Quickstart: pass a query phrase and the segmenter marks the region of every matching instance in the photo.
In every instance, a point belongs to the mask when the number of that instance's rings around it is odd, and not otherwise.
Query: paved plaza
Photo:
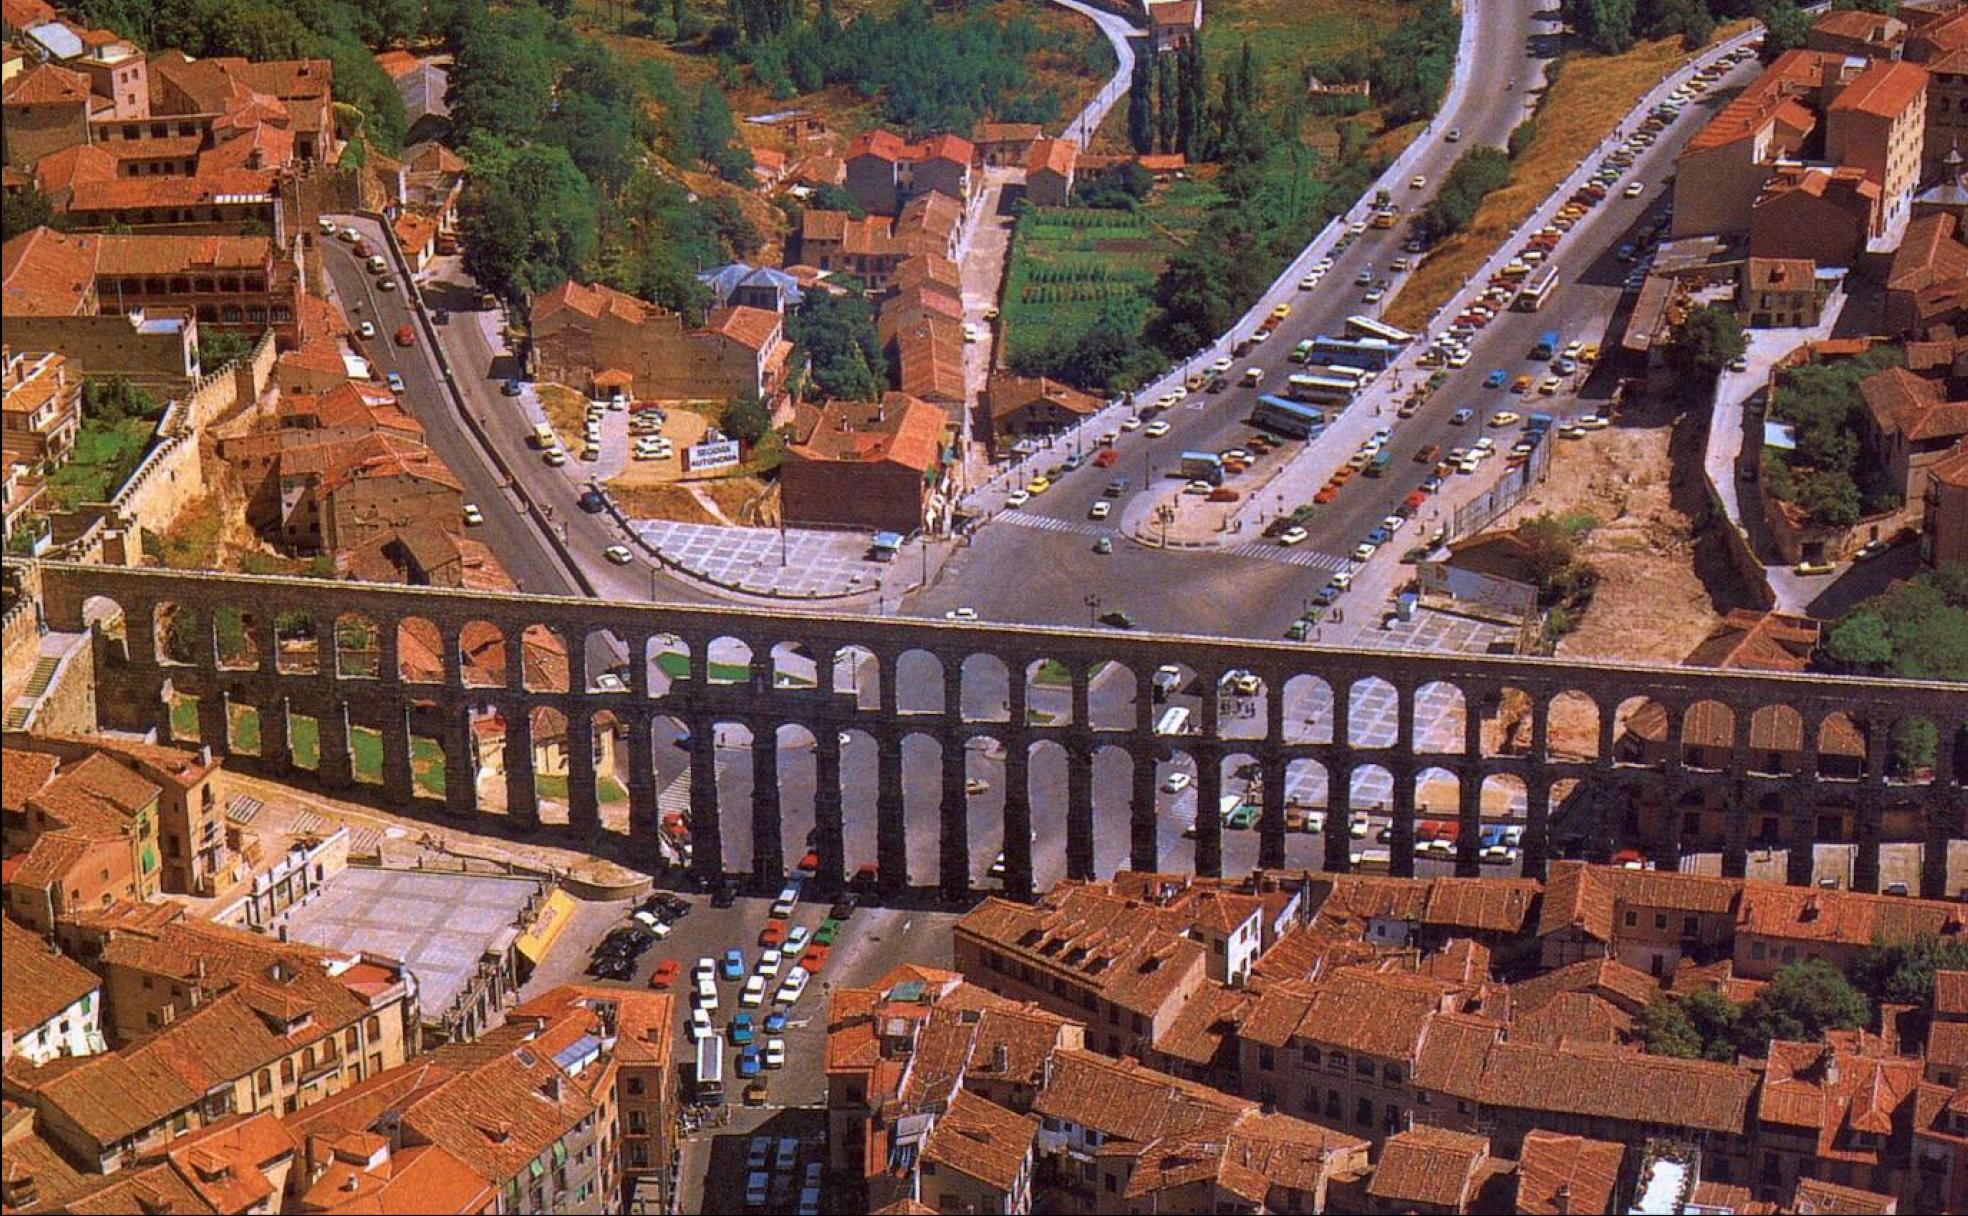
[[[284,924],[291,939],[348,951],[360,949],[402,960],[417,978],[422,1008],[433,1013],[447,1009],[494,940],[509,931],[517,932],[516,921],[539,887],[533,880],[352,867],[331,880],[318,897],[289,911]]]
[[[740,527],[641,519],[633,524],[637,533],[660,553],[665,561],[722,585],[748,593],[786,598],[835,597],[875,590],[892,566],[872,559],[868,536],[855,533],[813,530]],[[898,561],[912,555],[906,551]]]

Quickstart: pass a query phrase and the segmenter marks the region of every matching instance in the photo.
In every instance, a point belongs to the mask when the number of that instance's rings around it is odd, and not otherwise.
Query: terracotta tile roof
[[[1541,884],[1533,879],[1438,878],[1431,881],[1421,923],[1457,932],[1488,933],[1514,935],[1521,932],[1541,891]]]
[[[28,797],[42,788],[55,776],[59,762],[55,756],[28,749],[9,746],[0,751],[0,808],[13,815],[25,812]]]
[[[1968,970],[1940,970],[1935,972],[1934,981],[1933,1009],[1936,1016],[1951,1019],[1968,1018]]]
[[[1499,1022],[1466,1014],[1444,1013],[1429,1018],[1423,1028],[1421,1041],[1415,1056],[1412,1077],[1417,1087],[1461,1098],[1473,1099],[1478,1092],[1486,1058],[1491,1047],[1501,1039],[1507,1027]]]
[[[1071,1049],[1056,1053],[1052,1075],[1035,1102],[1032,1113],[1101,1132],[1106,1139],[1139,1146],[1174,1137],[1204,1138],[1212,1134],[1220,1137],[1242,1112],[1256,1105],[1210,1088],[1151,1070],[1132,1060],[1117,1060],[1083,1050]]]
[[[1026,166],[1028,174],[1049,171],[1063,177],[1070,177],[1074,170],[1079,150],[1077,144],[1065,139],[1043,139],[1035,142],[1028,156]]]
[[[916,146],[917,158],[927,160],[939,159],[962,165],[969,165],[975,159],[975,150],[970,141],[961,136],[946,132],[932,136]]]
[[[1430,885],[1429,880],[1342,875],[1332,878],[1330,892],[1318,908],[1317,919],[1342,924],[1358,924],[1363,932],[1366,923],[1377,918],[1419,924],[1425,912]]]
[[[1636,1015],[1660,995],[1660,986],[1652,977],[1613,958],[1584,960],[1546,972],[1533,978],[1511,985],[1512,1002],[1517,1011],[1529,1013],[1563,992],[1590,992]]]
[[[0,1168],[8,1193],[31,1185],[37,1197],[38,1210],[57,1210],[69,1196],[78,1194],[95,1182],[99,1175],[85,1175],[75,1170],[54,1146],[33,1127],[15,1128],[15,1104],[8,1099],[5,1153]],[[15,1211],[11,1203],[6,1210]]]
[[[1317,989],[1311,982],[1303,980],[1290,980],[1267,985],[1258,994],[1256,1001],[1246,1013],[1238,1032],[1241,1039],[1276,1048],[1288,1043],[1311,1006]]]
[[[732,306],[712,311],[707,319],[706,329],[731,339],[756,352],[765,350],[779,338],[783,320],[776,311],[745,306]]]
[[[1194,1066],[1206,1068],[1217,1064],[1223,1055],[1225,1044],[1236,1034],[1245,1014],[1257,999],[1252,992],[1210,983],[1193,995],[1180,1008],[1166,1029],[1154,1039],[1153,1049],[1162,1055]]]
[[[1968,1022],[1943,1022],[1934,1022],[1930,1029],[1924,1058],[1931,1064],[1955,1068],[1968,1068]]]
[[[42,63],[30,68],[9,80],[0,99],[8,106],[51,105],[69,104],[87,105],[91,92],[89,78],[80,72],[46,63]]]
[[[897,329],[893,339],[896,347],[897,379],[903,393],[922,400],[943,403],[960,403],[964,400],[966,384],[961,330],[955,320],[936,315],[920,316]]]
[[[1882,1160],[1879,1146],[1910,1126],[1915,1112],[1912,1100],[1923,1071],[1919,1059],[1888,1056],[1878,1037],[1861,1032],[1832,1031],[1824,1043],[1772,1042],[1756,1114],[1762,1126],[1812,1133],[1816,1142],[1815,1154],[1821,1159],[1873,1163]]]
[[[950,1100],[947,1111],[937,1119],[920,1155],[921,1159],[976,1179],[1007,1195],[1014,1191],[1019,1176],[1028,1164],[1039,1122],[1035,1117],[1017,1114],[960,1088]]]
[[[1736,917],[1736,932],[1799,942],[1826,942],[1861,946],[1883,940],[1905,940],[1922,935],[1958,935],[1968,930],[1968,911],[1953,902],[1783,886],[1757,883],[1747,885]]]
[[[802,459],[832,463],[895,463],[925,473],[939,464],[943,438],[944,418],[942,411],[904,393],[886,393],[880,403],[830,401],[817,412],[818,421],[807,436],[788,450]]]
[[[866,156],[892,162],[907,159],[911,149],[907,141],[894,132],[883,129],[875,129],[863,133],[852,140],[842,154],[843,159],[851,160]]]
[[[0,1025],[18,1040],[61,1015],[84,996],[97,990],[101,984],[95,975],[10,919],[0,919]]]
[[[1288,1115],[1251,1110],[1244,1113],[1232,1127],[1226,1144],[1226,1156],[1250,1173],[1276,1186],[1311,1194],[1317,1193],[1329,1172],[1338,1172],[1351,1163],[1364,1163],[1369,1144],[1368,1140]]]
[[[180,273],[220,273],[226,271],[266,270],[275,264],[277,250],[269,236],[244,236],[145,234],[111,234],[101,236],[94,273],[100,276],[134,276]],[[161,182],[174,179],[154,178],[124,180]]]
[[[1519,1154],[1516,1212],[1524,1216],[1565,1216],[1569,1213],[1612,1212],[1625,1152],[1622,1144],[1536,1129],[1525,1134]]]
[[[1813,618],[1771,611],[1761,612],[1735,607],[1681,663],[1685,666],[1796,672],[1806,671],[1820,636],[1820,626]]]
[[[1887,289],[1898,291],[1920,291],[1943,281],[1957,280],[1968,273],[1968,246],[1961,243],[1957,218],[1952,213],[1940,212],[1917,217],[1908,224],[1900,245],[1894,254],[1887,277]]]
[[[1470,1201],[1481,1168],[1489,1154],[1488,1138],[1421,1124],[1387,1139],[1368,1187],[1368,1195],[1392,1205],[1414,1204],[1463,1211]]]
[[[1543,1043],[1555,1046],[1570,1043],[1616,1045],[1632,1041],[1635,1018],[1620,1007],[1591,992],[1572,991],[1557,993],[1534,1009],[1513,1015],[1510,1028],[1513,1041],[1524,1043]]]
[[[1767,122],[1777,117],[1807,132],[1815,123],[1814,115],[1793,100],[1798,94],[1817,88],[1828,75],[1842,65],[1845,57],[1839,53],[1792,49],[1777,57],[1760,77],[1729,102],[1687,143],[1681,155],[1715,148],[1752,136]]]
[[[1297,1036],[1322,1045],[1413,1066],[1433,1016],[1452,1011],[1457,986],[1415,975],[1372,971],[1362,966],[1341,969],[1319,983],[1311,1004],[1297,1029]]]
[[[1952,1088],[1933,1083],[1923,1082],[1916,1091],[1913,1127],[1915,1134],[1922,1140],[1931,1140],[1968,1147],[1968,1134],[1956,1129],[1956,1118],[1968,1118],[1968,1080],[1964,1080]]]
[[[895,221],[894,230],[898,240],[911,233],[925,233],[937,238],[938,246],[912,251],[942,254],[962,225],[964,213],[962,204],[943,194],[933,191],[915,196],[906,203]]]
[[[1691,959],[1684,956],[1677,966],[1668,986],[1670,993],[1683,995],[1704,989],[1716,990],[1736,1003],[1747,1003],[1764,985],[1763,981],[1738,978],[1733,974],[1733,960],[1726,958],[1704,965],[1698,965]]]
[[[609,313],[621,320],[638,325],[665,314],[661,308],[601,283],[585,285],[569,279],[546,292],[536,300],[531,311],[531,319],[535,326],[561,312],[570,310],[596,320],[604,313]]]
[[[266,1174],[297,1156],[301,1145],[273,1112],[264,1111],[215,1123],[173,1141],[164,1155],[186,1184],[216,1211],[230,1213],[253,1211],[277,1198]]]
[[[191,1214],[219,1212],[168,1163],[160,1162],[105,1177],[64,1201],[63,1209],[78,1216],[125,1216],[133,1212],[157,1212]]]
[[[1557,861],[1549,868],[1536,933],[1541,937],[1575,929],[1593,940],[1609,942],[1612,938],[1615,904],[1610,884],[1604,881],[1602,872],[1582,862]]]
[[[43,831],[25,852],[8,859],[9,866],[4,880],[7,885],[43,891],[59,882],[66,886],[66,878],[77,864],[90,854],[97,842],[69,830]]]
[[[1122,1008],[1146,1014],[1158,1013],[1197,973],[1204,963],[1204,946],[1184,935],[1178,918],[1171,918],[1161,909],[1083,883],[1057,885],[1040,905],[1030,906],[989,898],[959,921],[956,932],[982,941],[1044,975],[1089,988]]]
[[[22,315],[76,315],[90,310],[87,303],[93,298],[97,259],[103,238],[95,235],[61,233],[44,226],[19,234],[0,247],[0,295],[6,312]]]
[[[961,300],[961,276],[957,263],[937,253],[923,253],[905,259],[897,265],[891,277],[891,285],[901,292],[922,288],[930,289],[941,295]]]
[[[1481,1105],[1553,1112],[1623,1122],[1743,1134],[1758,1077],[1754,1071],[1733,1065],[1636,1054],[1616,1049],[1569,1043],[1559,1047],[1503,1042],[1491,1048],[1477,1094]]]
[[[1201,0],[1150,0],[1147,6],[1150,22],[1155,25],[1173,25],[1194,28],[1200,24],[1203,10]]]
[[[1040,401],[1083,417],[1098,411],[1102,403],[1098,397],[1045,377],[1026,377],[1004,372],[992,374],[988,389],[991,417],[1000,419]]]
[[[1788,1210],[1800,1216],[1880,1216],[1898,1211],[1896,1197],[1814,1178],[1799,1178]]]
[[[1015,123],[980,121],[974,126],[972,136],[974,143],[1022,142],[1040,139],[1043,134],[1043,127],[1036,123]]]
[[[1924,95],[1929,77],[1924,68],[1902,61],[1880,61],[1876,60],[1841,90],[1826,109],[1830,116],[1853,112],[1891,119],[1899,116]]]
[[[30,1066],[24,1057],[16,1056],[5,1065],[9,1089],[28,1095],[32,1101],[52,1107],[98,1145],[107,1146],[142,1132],[203,1101],[206,1090],[192,1087],[163,1060],[152,1053],[126,1052],[55,1059],[39,1067]]]
[[[1075,1024],[1067,1019],[1029,1004],[1015,1008],[991,1006],[979,1012],[967,1075],[1035,1087],[1042,1082],[1050,1056],[1060,1042],[1062,1029]],[[1004,1048],[1004,1068],[998,1068],[997,1050]]]
[[[375,52],[372,56],[378,67],[392,80],[417,69],[422,61],[411,52],[399,48]]]

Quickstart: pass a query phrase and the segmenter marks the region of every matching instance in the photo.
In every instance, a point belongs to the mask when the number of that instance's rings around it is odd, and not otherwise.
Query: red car
[[[785,940],[788,927],[787,922],[781,919],[772,919],[767,922],[759,937],[760,948],[775,948],[781,945]]]
[[[1118,453],[1110,448],[1106,448],[1096,454],[1093,460],[1094,467],[1107,468],[1113,466],[1118,458]]]
[[[680,965],[677,959],[669,958],[660,961],[650,977],[649,986],[653,989],[668,989],[672,986],[680,971]]]
[[[1337,487],[1328,482],[1315,493],[1313,501],[1319,505],[1324,505],[1333,501],[1337,494]]]
[[[819,867],[820,861],[817,851],[808,851],[802,857],[797,868],[800,872],[810,875],[816,873]]]
[[[397,345],[405,347],[413,346],[415,342],[415,334],[410,325],[404,324],[398,328],[395,334],[395,341]]]
[[[810,974],[818,974],[824,966],[829,952],[829,947],[815,945],[808,948],[801,957],[799,965]]]

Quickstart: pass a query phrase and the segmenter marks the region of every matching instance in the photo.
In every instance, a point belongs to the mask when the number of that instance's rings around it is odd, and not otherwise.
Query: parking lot
[[[722,1050],[724,1103],[694,1106],[696,1045],[690,1028],[692,1009],[698,1006],[692,974],[702,959],[718,965],[727,950],[739,950],[745,978],[758,973],[761,932],[770,920],[771,898],[740,897],[724,908],[701,894],[675,896],[689,909],[634,957],[631,973],[621,980],[587,977],[587,981],[648,987],[653,972],[673,961],[676,977],[667,987],[677,998],[676,1058],[682,1071],[681,1097],[687,1105],[682,1155],[681,1207],[689,1211],[761,1210],[746,1204],[746,1187],[754,1170],[746,1168],[753,1135],[768,1135],[775,1163],[782,1138],[794,1139],[796,1164],[790,1171],[767,1167],[768,1211],[796,1212],[809,1164],[825,1162],[825,1016],[833,988],[873,984],[903,959],[928,966],[948,965],[953,913],[904,907],[858,907],[839,923],[833,944],[801,995],[785,1005],[774,999],[793,962],[783,962],[757,1006],[741,1005],[744,980],[715,979],[716,1006],[708,1014]],[[784,1063],[747,1078],[739,1073],[740,1046],[732,1042],[732,1023],[740,1012],[751,1015],[755,1048],[774,1038],[783,1045]],[[801,900],[784,925],[816,936],[827,918],[830,905]],[[769,1035],[763,1031],[764,1018],[777,1011],[785,1016],[784,1029]],[[620,932],[630,921],[625,907],[609,931]],[[761,1090],[748,1096],[745,1090],[756,1080]]]
[[[661,520],[637,520],[633,528],[668,561],[719,584],[750,593],[788,598],[833,597],[875,590],[893,564],[874,561],[866,535],[833,531],[736,527]]]

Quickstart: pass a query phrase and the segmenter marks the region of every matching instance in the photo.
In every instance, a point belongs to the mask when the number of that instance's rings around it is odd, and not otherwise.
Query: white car
[[[1349,570],[1343,570],[1334,574],[1329,581],[1333,586],[1343,593],[1349,588],[1353,579],[1353,572]]]
[[[1210,369],[1213,373],[1220,374],[1229,370],[1233,362],[1230,356],[1219,356],[1210,365]]]
[[[951,621],[964,622],[973,622],[979,619],[978,614],[974,608],[966,607],[958,607],[944,612],[944,619]]]
[[[1308,533],[1305,528],[1298,526],[1293,526],[1282,533],[1279,538],[1280,545],[1287,547],[1298,545],[1307,539]]]
[[[611,564],[620,565],[629,564],[632,560],[632,552],[625,546],[617,544],[606,548],[603,555]]]
[[[392,278],[386,277],[379,281],[378,285],[378,289],[384,292],[393,292],[396,288],[396,281]]]
[[[1159,419],[1146,425],[1144,433],[1148,438],[1158,438],[1167,434],[1171,428],[1167,421]]]
[[[717,975],[717,965],[715,960],[707,956],[699,958],[692,971],[693,982],[701,983],[706,980],[715,982]]]
[[[376,330],[373,324],[367,320],[360,323],[357,330],[359,337],[366,339],[373,339],[376,335]]]
[[[764,1003],[766,978],[762,975],[755,974],[745,979],[739,1003],[746,1007],[758,1007]]]
[[[770,1069],[782,1068],[785,1063],[785,1045],[783,1039],[777,1038],[767,1039],[762,1055],[762,1061],[763,1067]]]
[[[1377,548],[1374,544],[1362,541],[1352,551],[1352,557],[1354,561],[1364,562],[1370,559],[1375,553]]]
[[[361,233],[354,226],[348,226],[343,228],[340,235],[340,239],[347,242],[355,242],[361,238]]]
[[[1090,519],[1097,521],[1106,520],[1110,514],[1112,503],[1108,500],[1103,499],[1095,502],[1090,509]]]
[[[811,930],[804,926],[795,925],[788,930],[785,941],[781,947],[782,954],[787,957],[792,957],[802,953],[811,935]]]
[[[693,1042],[715,1037],[715,1029],[708,1011],[702,1008],[696,1008],[691,1011],[689,1024],[690,1036]]]
[[[769,949],[762,950],[755,968],[755,974],[760,977],[775,978],[778,974],[782,966],[783,956],[779,949]]]
[[[1423,175],[1418,174],[1411,178],[1409,185],[1411,189],[1423,189],[1427,183],[1427,178]]]
[[[781,1005],[791,1005],[797,1002],[803,993],[810,977],[808,972],[802,967],[795,966],[778,988],[774,1000]]]
[[[1460,141],[1461,137],[1461,132],[1459,127],[1449,129],[1446,135],[1446,141],[1450,143],[1455,143]]]
[[[482,526],[485,518],[481,509],[474,503],[465,503],[462,510],[462,516],[464,524],[469,527]]]
[[[1644,182],[1636,180],[1628,184],[1624,189],[1623,193],[1625,198],[1639,198],[1646,188]]]
[[[550,467],[560,467],[566,464],[567,458],[565,451],[557,445],[544,451],[542,457],[543,462]]]
[[[1143,425],[1142,419],[1132,416],[1122,421],[1119,425],[1119,431],[1130,433],[1140,429]]]
[[[1020,508],[1030,501],[1031,495],[1027,490],[1021,487],[1013,490],[1006,498],[1006,506],[1010,508]]]
[[[981,331],[975,323],[966,322],[963,326],[963,338],[966,343],[975,343],[981,341]]]
[[[367,268],[373,273],[381,273],[387,269],[387,261],[381,254],[371,255],[367,262]]]
[[[1189,773],[1179,770],[1170,773],[1163,781],[1162,787],[1165,792],[1172,794],[1177,794],[1187,789],[1193,780]]]
[[[333,218],[329,216],[320,216],[318,220],[319,227],[324,234],[332,235],[336,232],[337,224]]]

